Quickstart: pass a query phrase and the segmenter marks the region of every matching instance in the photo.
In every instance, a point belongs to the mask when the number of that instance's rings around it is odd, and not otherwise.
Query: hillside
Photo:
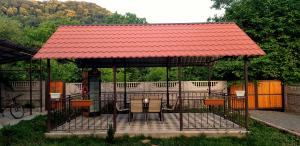
[[[104,17],[112,15],[112,13],[104,8],[93,3],[83,2],[79,2],[71,1],[61,2],[57,0],[42,1],[30,0],[0,0],[0,14],[5,15],[11,18],[19,20],[23,25],[37,26],[41,23],[46,20],[54,20],[63,18],[67,18],[71,20],[75,20],[85,24],[102,23],[104,18]]]

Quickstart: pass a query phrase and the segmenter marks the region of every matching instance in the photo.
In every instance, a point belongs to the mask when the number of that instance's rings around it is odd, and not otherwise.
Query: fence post
[[[287,94],[286,85],[283,81],[281,82],[282,88],[282,111],[285,112],[287,107]]]
[[[258,103],[259,105],[258,100],[259,96],[258,95],[258,87],[259,81],[255,81],[257,82],[254,82],[254,87],[255,101],[255,109],[258,109],[259,108]]]

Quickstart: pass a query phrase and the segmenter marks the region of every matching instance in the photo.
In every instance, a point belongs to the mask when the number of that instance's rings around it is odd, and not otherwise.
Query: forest
[[[225,9],[225,14],[222,16],[215,16],[207,19],[208,22],[236,22],[268,55],[257,58],[250,58],[249,75],[251,80],[276,79],[289,83],[295,83],[300,81],[300,41],[299,37],[300,31],[300,21],[299,2],[295,0],[213,0],[212,9]],[[61,2],[57,0],[40,1],[28,0],[0,0],[0,38],[4,38],[25,46],[27,47],[40,48],[47,40],[56,29],[60,25],[76,24],[80,25],[91,24],[120,24],[147,23],[146,18],[138,18],[135,14],[129,13],[122,15],[115,12],[111,12],[102,7],[92,3],[71,1]],[[218,63],[212,68],[213,72],[212,77],[213,80],[239,80],[243,78],[243,63],[242,58],[225,58],[218,61]],[[81,81],[81,73],[79,68],[72,62],[58,61],[52,60],[52,76],[53,80],[62,80],[68,82],[76,82]],[[130,81],[161,81],[166,80],[166,68],[128,68],[127,79]],[[207,67],[187,67],[183,69],[184,80],[207,80],[208,72]],[[10,80],[27,80],[27,74],[15,73],[9,75],[0,73],[1,79]],[[102,69],[103,81],[112,81],[112,69]],[[26,62],[17,62],[17,63],[2,65],[1,68],[18,68],[26,66]],[[124,69],[118,69],[117,80],[122,82]],[[176,68],[171,68],[170,75],[171,80],[176,80]],[[36,68],[38,63],[34,64]]]

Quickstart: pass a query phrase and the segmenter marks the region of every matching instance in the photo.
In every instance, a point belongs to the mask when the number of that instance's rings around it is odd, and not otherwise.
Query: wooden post
[[[258,100],[258,96],[259,98],[258,93],[258,87],[259,81],[258,81],[254,83],[254,87],[255,101],[255,109],[258,109],[259,108],[258,103],[259,105]]]
[[[169,67],[167,64],[166,71],[166,78],[167,86],[166,84],[167,88],[167,107],[170,107],[169,100]]]
[[[51,75],[50,60],[51,59],[47,59],[47,71],[48,77],[47,75],[48,80],[47,78],[46,91],[46,102],[47,118],[47,127],[48,133],[51,129],[51,108],[50,93],[50,87]]]
[[[115,62],[114,60],[113,69],[113,126],[115,131],[117,127],[116,120],[116,115],[117,117],[116,113],[117,115],[116,111],[117,113],[116,108],[116,99],[117,101],[116,97],[117,99],[116,88],[116,67]]]
[[[244,84],[245,88],[245,128],[248,129],[248,121],[249,117],[248,104],[248,59],[246,56],[244,59],[244,78],[245,86]]]
[[[30,78],[29,76],[30,80],[29,78],[30,82],[29,85],[30,83],[30,115],[32,115],[32,58],[30,58],[30,65],[29,74]]]
[[[211,95],[211,65],[208,66],[209,71],[208,78],[208,97],[212,96]]]
[[[40,96],[40,112],[42,112],[42,111],[43,107],[42,109],[43,103],[43,95],[42,91],[43,93],[42,89],[43,91],[42,86],[42,60],[40,60],[40,70],[39,75],[40,83],[39,81],[40,87],[40,94],[39,92]]]
[[[101,88],[102,84],[102,71],[100,67],[99,78],[99,99],[98,97],[99,101],[99,111],[101,115],[101,108],[102,102],[101,104],[102,100],[102,96],[101,98],[102,94],[101,96],[102,92],[102,86]]]
[[[286,96],[287,98],[286,94],[286,90],[284,81],[281,81],[281,85],[282,95],[282,112],[285,112],[286,110]]]
[[[178,65],[178,73],[179,89],[179,94],[178,99],[179,97],[179,102],[180,118],[180,131],[184,130],[183,129],[183,116],[182,109],[183,111],[182,102],[182,86],[181,82],[182,78],[182,70],[181,63],[181,59],[179,56]]]
[[[127,104],[126,106],[127,100],[127,87],[126,74],[126,67],[124,64],[124,107],[127,108]]]

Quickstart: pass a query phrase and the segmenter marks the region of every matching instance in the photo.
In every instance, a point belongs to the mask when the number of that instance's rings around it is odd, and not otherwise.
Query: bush
[[[108,129],[106,138],[106,142],[111,144],[112,142],[113,144],[114,140],[115,129],[114,129],[112,124],[109,124],[109,128]]]

